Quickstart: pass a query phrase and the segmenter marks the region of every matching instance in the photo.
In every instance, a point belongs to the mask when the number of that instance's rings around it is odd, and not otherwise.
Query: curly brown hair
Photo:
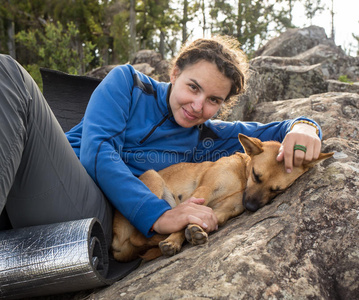
[[[240,44],[236,39],[226,36],[217,36],[209,39],[201,38],[194,41],[189,44],[182,47],[179,53],[172,63],[172,68],[171,73],[177,67],[181,73],[186,67],[194,64],[201,60],[204,60],[215,64],[220,72],[225,76],[231,80],[232,84],[231,89],[225,101],[227,102],[233,96],[241,94],[245,91],[246,85],[248,66],[248,60],[246,55],[240,48]]]

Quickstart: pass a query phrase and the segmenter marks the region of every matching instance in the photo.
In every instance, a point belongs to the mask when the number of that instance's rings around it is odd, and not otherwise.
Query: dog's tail
[[[157,258],[163,255],[159,247],[155,247],[148,250],[142,255],[139,256],[146,261],[149,261]]]

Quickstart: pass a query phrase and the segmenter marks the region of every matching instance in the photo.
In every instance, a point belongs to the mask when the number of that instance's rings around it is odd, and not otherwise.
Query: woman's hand
[[[205,201],[205,199],[192,197],[187,200],[181,203],[177,206],[172,209],[165,212],[153,225],[153,230],[160,234],[168,234],[173,233],[179,231],[183,229],[189,224],[196,224],[202,227],[206,232],[210,232],[214,230],[218,229],[218,222],[216,217],[212,209],[206,206],[202,205]]]
[[[298,167],[304,163],[309,162],[313,160],[318,158],[321,150],[321,142],[316,132],[316,130],[313,126],[303,123],[297,123],[293,128],[286,136],[282,143],[277,157],[277,161],[281,161],[284,159],[285,168],[288,173],[292,172],[293,166]],[[306,146],[306,151],[298,150],[293,150],[296,145]]]

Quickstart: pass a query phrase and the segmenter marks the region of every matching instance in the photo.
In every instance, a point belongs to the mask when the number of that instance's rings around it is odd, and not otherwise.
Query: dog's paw
[[[185,231],[185,236],[188,242],[189,242],[194,245],[199,245],[204,244],[208,242],[208,235],[200,226],[196,225],[188,225]]]
[[[164,240],[159,243],[159,247],[161,251],[164,256],[172,256],[176,254],[180,251],[180,247],[179,247],[170,241]]]

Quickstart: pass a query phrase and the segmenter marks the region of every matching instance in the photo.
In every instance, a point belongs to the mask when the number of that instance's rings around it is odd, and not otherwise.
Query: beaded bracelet
[[[295,125],[301,123],[303,123],[311,126],[315,128],[316,130],[316,134],[319,135],[319,130],[317,126],[312,122],[305,120],[299,120],[295,122],[294,122],[291,127],[290,130],[292,130]]]

